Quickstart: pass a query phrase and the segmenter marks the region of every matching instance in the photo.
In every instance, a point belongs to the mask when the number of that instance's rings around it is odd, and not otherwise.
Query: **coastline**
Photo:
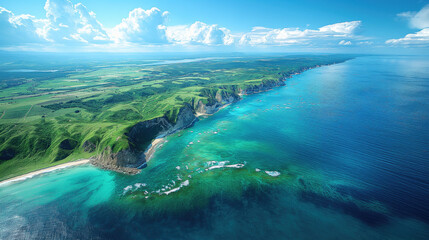
[[[165,139],[166,135],[162,137],[153,139],[151,144],[144,153],[144,154],[146,161],[145,163],[140,166],[142,166],[148,163],[156,151],[157,150],[159,145],[161,145],[166,141]],[[212,113],[207,113],[195,111],[194,116],[197,118],[201,117],[205,117],[213,115],[223,109],[231,105],[234,102],[232,102],[221,105]],[[281,82],[285,83],[287,79],[300,74],[307,71],[321,67],[326,66],[338,64],[339,63],[330,63],[332,64],[320,65],[319,65],[305,69],[301,71],[298,71],[288,76],[281,79]],[[236,102],[242,100],[242,96],[247,95],[251,95],[259,93],[266,92],[278,87],[285,86],[283,85],[275,85],[266,89],[262,89],[262,90],[256,92],[244,93],[239,93],[240,98]],[[189,125],[190,126],[184,128],[184,129],[188,128],[193,125],[193,123]]]
[[[79,160],[65,163],[50,167],[45,168],[21,175],[0,181],[0,186],[19,181],[22,181],[44,173],[46,173],[65,168],[75,166],[86,164],[90,162],[90,160],[88,159],[83,159]]]
[[[195,117],[197,117],[197,118],[201,116],[210,116],[216,113],[222,109],[223,109],[229,106],[230,105],[232,104],[230,103],[226,103],[228,104],[223,105],[220,107],[214,112],[210,114],[206,113],[197,112],[195,113]]]
[[[149,162],[155,152],[159,146],[163,144],[166,141],[165,138],[157,138],[153,140],[149,148],[145,151],[144,155],[145,155],[146,162]]]
[[[25,174],[7,179],[0,181],[0,186],[13,182],[25,180],[41,174],[46,173],[60,169],[70,167],[84,164],[91,163],[91,159],[81,159],[83,160],[78,160],[38,170]],[[319,65],[298,71],[294,73],[287,76],[283,76],[280,81],[283,85],[275,84],[267,87],[262,84],[262,88],[258,91],[242,92],[238,93],[239,97],[235,102],[240,101],[243,95],[253,95],[253,94],[265,92],[277,87],[284,86],[284,82],[288,79],[303,72],[320,67],[338,64],[337,62],[329,64],[323,65]],[[166,142],[165,136],[172,134],[158,136],[158,138],[153,139],[151,144],[146,150],[143,154],[144,154],[146,161],[141,165],[137,168],[133,169],[140,171],[141,167],[147,164],[153,156],[156,151],[162,144]],[[208,116],[213,115],[222,109],[226,108],[234,102],[229,102],[222,105],[216,108],[214,112],[210,113],[198,112],[194,112],[195,119],[192,123],[186,126],[179,130],[182,130],[191,127],[194,123],[201,116]],[[94,166],[123,173],[130,174],[136,174],[108,168],[101,167],[94,163],[93,162]]]

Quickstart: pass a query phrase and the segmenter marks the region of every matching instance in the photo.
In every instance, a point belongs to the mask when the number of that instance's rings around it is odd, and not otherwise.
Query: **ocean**
[[[413,56],[364,56],[342,63],[309,70],[287,80],[286,85],[266,92],[250,95],[210,116],[204,116],[192,127],[167,137],[141,174],[131,176],[103,170],[87,165],[58,170],[16,183],[0,186],[0,239],[429,239],[429,58]]]

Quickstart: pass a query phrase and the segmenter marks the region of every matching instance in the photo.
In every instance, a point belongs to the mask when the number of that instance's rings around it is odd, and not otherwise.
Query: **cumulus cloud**
[[[109,38],[101,23],[96,20],[96,16],[94,12],[89,12],[83,4],[79,3],[75,5],[69,0],[47,0],[44,7],[47,19],[46,24],[39,32],[43,35],[46,40],[54,42],[70,42],[99,43],[109,41]]]
[[[277,29],[261,27],[255,27],[248,33],[232,34],[229,29],[215,24],[208,24],[198,21],[190,25],[168,26],[166,24],[168,13],[155,7],[147,10],[140,8],[133,9],[118,25],[108,30],[98,21],[94,12],[90,11],[81,3],[74,4],[69,0],[47,0],[45,4],[46,18],[38,19],[30,15],[15,15],[10,11],[0,7],[0,28],[3,32],[0,36],[0,46],[20,46],[33,43],[43,43],[48,46],[56,44],[86,46],[103,46],[100,44],[113,43],[118,47],[148,46],[203,45],[215,46],[226,45],[232,45],[236,46],[245,45],[279,46],[307,44],[350,45],[352,40],[357,40],[355,32],[362,22],[358,21],[343,22],[324,26],[317,29],[310,29],[288,28]],[[416,19],[422,19],[420,12],[413,15]]]
[[[417,12],[406,12],[398,14],[398,16],[408,19],[410,27],[414,28],[421,29],[421,30],[414,33],[408,34],[405,37],[397,39],[391,39],[386,41],[387,44],[396,45],[404,45],[425,46],[429,46],[429,4]]]
[[[29,15],[20,15],[16,16],[10,11],[0,6],[0,27],[1,31],[0,38],[0,45],[9,45],[31,43],[43,41],[43,40],[36,31],[37,27],[41,22],[36,20],[33,16]]]
[[[164,25],[168,12],[162,12],[157,8],[155,7],[149,10],[145,10],[140,8],[135,9],[130,12],[128,17],[123,19],[121,23],[114,27],[110,32],[111,38],[116,42],[147,43],[152,44],[166,43],[166,38],[165,31],[166,27]]]
[[[231,35],[230,30],[227,29],[214,24],[215,25],[209,25],[205,23],[198,21],[190,25],[172,26],[167,28],[166,34],[169,41],[174,42],[181,44],[195,44],[218,45],[230,45],[235,41]]]
[[[79,3],[74,5],[68,0],[47,0],[44,8],[46,12],[46,19],[37,19],[33,16],[29,15],[21,15],[15,16],[12,12],[0,7],[0,26],[2,30],[0,41],[0,45],[16,45],[20,44],[49,42],[62,43],[66,42],[69,43],[73,42],[78,43],[99,43],[108,42],[109,38],[106,32],[100,23],[96,20],[95,13],[89,12],[83,4]]]
[[[272,45],[306,44],[312,42],[315,40],[329,40],[341,38],[350,38],[354,37],[354,33],[361,23],[361,21],[352,21],[348,22],[343,22],[324,26],[316,30],[307,29],[301,30],[298,28],[291,28],[275,29],[260,27],[254,27],[251,32],[241,35],[240,44],[259,45],[259,44]]]
[[[422,45],[424,46],[429,45],[429,28],[425,28],[415,33],[409,34],[408,33],[405,37],[397,39],[391,39],[386,41],[387,44],[395,44],[414,45]]]

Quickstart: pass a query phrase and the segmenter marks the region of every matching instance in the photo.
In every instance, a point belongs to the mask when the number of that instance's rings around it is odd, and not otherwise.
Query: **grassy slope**
[[[99,153],[109,145],[116,152],[129,147],[125,133],[129,128],[138,122],[158,117],[165,116],[174,121],[179,108],[185,103],[195,104],[200,100],[206,103],[210,101],[215,92],[222,88],[226,91],[234,91],[232,86],[244,88],[281,77],[278,73],[291,74],[310,67],[344,61],[350,57],[344,56],[296,56],[281,58],[212,60],[199,62],[152,66],[144,66],[126,63],[103,66],[91,65],[82,70],[74,71],[65,70],[52,73],[16,73],[2,76],[0,83],[0,116],[4,113],[0,121],[0,180],[42,168],[82,158],[86,158]],[[90,153],[83,151],[82,145],[87,140],[96,145],[96,150]],[[67,138],[72,145],[64,148],[59,145]],[[11,152],[16,156],[6,161]]]

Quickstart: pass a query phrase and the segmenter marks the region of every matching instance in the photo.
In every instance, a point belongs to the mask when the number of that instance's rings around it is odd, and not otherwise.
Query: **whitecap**
[[[132,190],[133,186],[131,185],[128,186],[123,189],[123,191],[124,189],[123,194],[125,194],[129,191]]]
[[[209,166],[206,170],[209,170],[221,168],[241,168],[245,166],[245,164],[240,163],[236,164],[232,164],[228,165],[226,164],[230,162],[228,161],[221,161],[219,162],[213,161],[209,162],[207,162],[208,167]],[[215,164],[217,165],[214,165]]]
[[[271,176],[276,177],[280,175],[280,172],[276,171],[265,171],[265,173]]]
[[[143,187],[147,186],[146,185],[145,183],[135,183],[134,185],[137,189]]]
[[[185,180],[181,185],[186,186],[190,185],[189,184],[189,180]]]
[[[164,192],[165,195],[169,195],[171,193],[179,191],[182,187],[189,186],[189,180],[185,180],[185,181],[181,183],[179,187]]]
[[[232,168],[242,168],[246,165],[242,164],[239,163],[239,164],[226,165],[225,167]]]

